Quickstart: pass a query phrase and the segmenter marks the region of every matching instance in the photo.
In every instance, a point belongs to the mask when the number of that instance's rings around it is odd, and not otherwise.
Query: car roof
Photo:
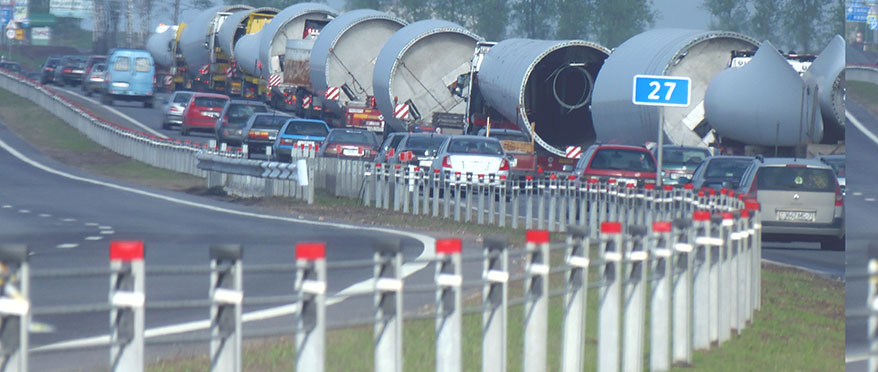
[[[449,135],[432,132],[428,133],[420,132],[418,133],[409,133],[409,137],[449,137]]]
[[[497,139],[483,136],[471,135],[450,135],[449,138],[454,139],[475,139],[500,142]]]
[[[805,165],[810,167],[832,169],[830,166],[817,159],[793,158],[765,158],[760,166],[769,166],[776,167],[785,166],[789,164],[798,164]]]
[[[734,155],[715,155],[717,156],[712,156],[704,160],[711,160],[709,161],[718,160],[722,160],[726,159],[731,160],[735,159],[746,160],[755,160],[756,158],[752,156]]]
[[[626,149],[644,151],[649,152],[649,150],[644,147],[640,146],[629,145],[613,144],[593,144],[599,149]]]
[[[332,128],[331,127],[330,132],[339,132],[343,131],[348,132],[361,132],[370,133],[372,132],[366,129],[354,128]]]
[[[252,115],[253,117],[260,116],[264,116],[283,117],[289,119],[294,118],[293,116],[285,114],[286,113],[266,112],[257,112]]]
[[[230,99],[229,103],[232,104],[240,104],[251,105],[266,106],[266,104],[262,102],[250,100],[234,99]]]
[[[219,98],[223,98],[228,99],[229,97],[225,95],[221,94],[212,93],[200,92],[193,92],[193,95],[197,97],[204,97]]]
[[[322,120],[314,119],[308,119],[295,117],[291,117],[289,120],[289,121],[308,122],[320,123],[326,125],[326,122]]]

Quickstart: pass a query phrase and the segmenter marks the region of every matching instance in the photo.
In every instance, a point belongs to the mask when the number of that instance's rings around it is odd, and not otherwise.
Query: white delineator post
[[[325,243],[319,242],[304,242],[296,244],[295,253],[297,272],[295,286],[298,300],[297,302],[299,310],[296,314],[296,371],[322,372],[325,370],[325,333],[326,329],[325,312],[326,274]]]
[[[524,372],[546,372],[547,335],[548,319],[548,287],[549,265],[549,244],[550,238],[548,230],[528,230],[526,234],[526,248],[528,260],[527,269],[527,275],[524,284],[525,299],[524,308],[524,339],[523,356]]]
[[[144,253],[144,245],[142,241],[111,241],[110,246],[110,270],[111,268],[109,299],[111,307],[110,316],[110,364],[112,372],[142,372],[144,368],[144,306],[145,302]]]
[[[461,288],[462,284],[461,265],[461,257],[462,243],[461,239],[438,239],[436,243],[435,250],[439,260],[436,265],[435,281],[436,285],[436,302],[437,308],[435,329],[436,333],[436,372],[460,372],[462,367],[461,350]]]

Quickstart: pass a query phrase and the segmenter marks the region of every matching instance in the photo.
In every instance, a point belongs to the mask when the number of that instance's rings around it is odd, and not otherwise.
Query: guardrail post
[[[739,304],[739,335],[751,319],[753,282],[752,267],[752,251],[750,243],[752,237],[749,230],[750,212],[746,209],[741,209],[740,214],[741,218],[738,222],[738,233],[741,238],[738,247],[738,259],[740,267],[739,278],[743,286],[739,292],[740,299]]]
[[[525,197],[526,201],[525,208],[525,229],[532,229],[533,225],[533,191],[534,189],[533,184],[533,180],[532,176],[528,175],[525,181]]]
[[[465,187],[466,191],[465,195],[466,201],[463,212],[464,212],[464,222],[470,222],[472,218],[473,202],[476,196],[476,182],[472,173],[468,173],[464,175],[466,182]]]
[[[210,372],[240,372],[242,367],[241,361],[242,343],[241,323],[243,294],[243,285],[242,262],[243,249],[241,245],[233,244],[210,245],[210,266],[211,270],[210,285],[210,296],[212,303],[210,311],[211,321],[211,340],[210,344],[211,366]]]
[[[627,282],[624,287],[624,319],[623,324],[624,330],[623,341],[622,370],[628,372],[643,371],[643,359],[646,298],[646,280],[648,273],[648,264],[649,254],[646,246],[647,230],[645,226],[637,225],[628,226],[630,240],[626,243],[625,256],[627,263],[624,267],[623,281]]]
[[[538,204],[537,207],[537,229],[541,230],[545,229],[545,221],[546,213],[545,209],[546,197],[546,178],[540,178],[537,183]]]
[[[459,172],[455,172],[452,186],[453,186],[455,202],[454,211],[454,220],[458,222],[461,220],[461,192],[463,180],[462,179],[462,174]]]
[[[673,276],[673,250],[671,234],[672,228],[671,223],[667,221],[657,221],[652,223],[653,236],[649,240],[650,244],[649,251],[654,258],[652,262],[652,270],[654,282],[650,299],[650,371],[665,371],[670,369],[671,341],[671,311],[672,288],[671,283]]]
[[[435,282],[437,287],[436,298],[436,372],[460,372],[462,367],[461,350],[461,323],[462,319],[461,312],[461,287],[462,283],[461,268],[461,254],[462,243],[460,239],[441,239],[436,241],[436,252],[440,261],[437,260]]]
[[[373,193],[373,189],[375,186],[375,180],[373,176],[372,165],[368,163],[364,165],[364,181],[363,202],[365,207],[371,207],[371,200]]]
[[[711,216],[711,221],[709,233],[706,241],[710,258],[709,273],[709,288],[708,292],[709,300],[709,320],[710,342],[719,342],[720,326],[720,299],[723,295],[720,288],[721,277],[720,273],[722,265],[722,249],[724,245],[722,238],[721,215],[716,214]]]
[[[323,372],[325,368],[325,307],[326,277],[325,244],[320,242],[304,242],[296,244],[295,255],[297,267],[296,283],[297,303],[299,310],[296,314],[296,371]]]
[[[401,204],[403,196],[405,182],[402,168],[400,164],[395,164],[393,171],[393,210],[398,212],[401,208]]]
[[[433,169],[432,176],[432,187],[430,191],[432,196],[432,217],[438,217],[439,213],[439,204],[440,190],[442,190],[441,183],[443,182],[443,178],[440,169]],[[445,208],[446,213],[445,213],[444,217],[447,218],[447,198],[446,196]]]
[[[524,306],[524,325],[523,372],[535,372],[546,371],[548,306],[549,246],[550,236],[547,230],[529,230],[526,234],[526,247],[528,263],[527,270],[527,276],[524,282],[525,301]]]
[[[876,300],[878,300],[878,245],[870,244],[868,248],[868,261],[867,265],[868,283],[866,305],[868,314],[867,325],[867,337],[869,345],[868,371],[874,371],[878,370],[878,307],[876,307]]]
[[[569,174],[567,182],[567,220],[566,225],[571,227],[576,226],[585,226],[577,222],[577,200],[581,200],[582,193],[578,182],[577,181],[577,176]],[[579,215],[579,219],[584,218],[584,213]]]
[[[443,218],[448,219],[450,215],[450,203],[452,190],[454,186],[455,182],[454,175],[447,173],[443,173],[442,180],[443,184],[442,188],[443,206]]]
[[[561,372],[578,372],[583,370],[584,362],[586,316],[587,306],[588,272],[590,263],[589,258],[590,238],[587,230],[571,227],[567,240],[566,262],[568,267],[565,284],[565,306],[563,315]]]
[[[597,365],[597,372],[616,372],[620,370],[620,337],[622,289],[620,278],[620,272],[623,249],[621,232],[622,228],[620,222],[601,222],[601,257],[604,263],[599,270],[599,276],[604,283],[599,292],[598,326]]]
[[[383,181],[381,185],[380,184],[383,194],[382,199],[382,203],[383,209],[390,209],[391,189],[395,189],[394,184],[391,180],[392,171],[389,164],[384,164],[383,171]]]
[[[719,239],[721,244],[717,246],[719,262],[718,303],[718,341],[720,346],[731,338],[732,318],[733,310],[736,305],[734,288],[732,272],[731,242],[730,237],[731,233],[731,229],[734,223],[734,218],[732,214],[728,212],[722,212],[720,215]]]
[[[683,219],[687,216],[690,216],[694,209],[695,198],[694,197],[694,184],[687,184],[683,186],[683,208],[681,208],[681,215]]]
[[[403,176],[402,178],[401,176],[399,185],[402,196],[402,213],[409,213],[410,209],[411,199],[412,190],[414,185],[413,181],[414,174],[412,165],[408,165],[407,167],[399,169]]]
[[[603,208],[600,199],[603,193],[601,190],[602,186],[600,185],[598,180],[594,178],[587,179],[587,205],[581,212],[587,212],[583,210],[587,208],[588,221],[586,225],[587,225],[593,239],[597,239],[599,232],[599,209]],[[582,213],[582,215],[586,215],[586,213]]]
[[[478,197],[477,214],[477,223],[482,226],[485,222],[484,216],[485,212],[485,196],[487,192],[485,185],[485,174],[478,174],[477,180],[478,184],[477,191],[479,195]],[[493,200],[493,194],[492,197]]]
[[[383,198],[386,188],[387,190],[384,174],[384,167],[382,163],[375,163],[374,173],[375,187],[374,189],[375,193],[375,208],[382,208],[384,204],[384,198]]]
[[[599,221],[620,221],[617,214],[618,208],[618,195],[617,180],[612,178],[607,180],[606,206],[607,204],[606,215],[601,217]]]
[[[512,204],[511,228],[518,229],[519,224],[520,208],[521,182],[519,179],[512,179],[511,182],[511,196],[510,200]]]
[[[136,372],[144,370],[144,305],[145,301],[144,254],[144,245],[142,241],[111,241],[110,246],[110,270],[111,268],[109,299],[111,307],[110,318],[111,337],[110,342],[110,367],[112,372]]]
[[[483,288],[482,339],[482,372],[506,372],[507,317],[508,283],[509,278],[508,267],[508,255],[507,248],[508,242],[504,236],[485,238],[484,248],[483,278],[485,282]]]
[[[673,279],[673,334],[673,362],[692,364],[692,347],[693,335],[692,326],[693,322],[692,313],[692,278],[694,258],[692,242],[694,241],[692,222],[687,219],[676,219],[673,223],[674,230],[673,239],[671,245],[676,254],[672,255],[675,275]]]
[[[0,289],[0,343],[0,372],[28,372],[28,360],[30,313],[30,279],[28,258],[29,254],[27,246],[22,244],[0,244],[0,262],[3,276]]]
[[[709,275],[711,260],[709,239],[710,235],[710,211],[694,211],[693,216],[693,223],[695,231],[695,255],[691,269],[693,274],[692,299],[692,313],[693,349],[698,350],[706,350],[710,348],[710,318],[709,314],[710,306],[710,280]]]
[[[491,174],[487,182],[488,208],[487,212],[488,214],[487,224],[494,224],[496,219],[495,210],[499,207],[498,203],[504,203],[505,199],[500,193],[500,188],[501,182],[498,175],[492,175]],[[505,177],[503,177],[503,181],[505,182]],[[503,223],[498,226],[503,226]]]
[[[402,292],[403,284],[401,272],[401,245],[399,241],[380,241],[375,245],[374,259],[375,263],[374,274],[374,299],[375,313],[374,336],[374,372],[402,372]]]
[[[745,207],[750,211],[752,222],[751,242],[752,255],[753,293],[752,308],[750,312],[761,309],[761,259],[762,255],[761,224],[761,208],[759,202],[754,199],[746,201]],[[750,319],[753,319],[752,314]]]
[[[548,218],[547,226],[547,230],[552,231],[558,231],[555,226],[556,222],[559,187],[557,177],[555,174],[551,174],[548,181],[549,195]]]

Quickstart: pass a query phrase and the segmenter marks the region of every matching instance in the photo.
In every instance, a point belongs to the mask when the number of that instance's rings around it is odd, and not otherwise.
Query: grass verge
[[[796,270],[766,265],[763,272],[763,303],[752,324],[742,334],[720,348],[696,353],[693,366],[675,369],[682,371],[841,371],[844,367],[844,284]],[[201,179],[146,166],[102,148],[38,107],[0,89],[0,118],[10,129],[42,151],[64,163],[95,173],[145,185],[199,192],[205,192]],[[402,229],[427,230],[442,236],[505,234],[513,241],[523,242],[523,232],[402,214],[363,206],[357,201],[318,194],[316,206],[279,198],[267,198],[235,201],[264,208],[327,218],[345,219],[356,223],[395,226]],[[327,371],[367,371],[372,369],[371,347],[372,329],[368,326],[328,331]],[[247,341],[244,357],[245,370],[262,371],[293,371],[293,339],[286,337],[273,339]],[[405,323],[405,370],[432,370],[434,363],[434,322],[430,320],[416,320]],[[464,318],[464,368],[468,371],[480,371],[480,316],[470,315]],[[509,309],[508,367],[510,371],[519,371],[522,345],[522,308],[518,306]],[[561,309],[560,298],[553,298],[550,307],[549,370],[557,370],[559,365]],[[147,370],[155,372],[201,371],[208,368],[207,356],[174,358],[150,365]],[[589,370],[595,370],[596,290],[589,292],[587,360]],[[510,293],[520,293],[520,285],[511,288]]]

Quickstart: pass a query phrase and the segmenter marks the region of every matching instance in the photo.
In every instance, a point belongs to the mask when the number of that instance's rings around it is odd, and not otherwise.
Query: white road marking
[[[24,214],[27,214],[31,212],[30,210],[26,209],[21,209],[17,212]]]
[[[77,243],[63,243],[65,244],[60,244],[56,246],[56,248],[63,249],[69,249],[78,247],[80,245]]]
[[[43,214],[39,214],[39,218],[40,217],[44,218],[51,217],[51,214],[41,213]]]
[[[107,235],[112,234],[114,234],[114,230],[101,230],[100,233],[101,234]]]
[[[74,218],[65,218],[61,220],[64,222],[74,222],[77,220]]]
[[[83,225],[87,226],[99,226],[99,223],[92,222],[88,222]]]
[[[851,355],[846,353],[845,364],[852,363],[869,360],[869,355],[865,353],[861,355],[849,356],[847,355]]]
[[[73,180],[101,186],[157,199],[185,206],[245,217],[337,228],[342,229],[379,232],[412,238],[421,242],[424,248],[419,256],[415,258],[413,262],[404,263],[401,269],[403,277],[407,277],[427,266],[429,261],[435,258],[435,247],[436,239],[426,235],[387,228],[357,226],[331,222],[304,220],[289,217],[275,216],[236,210],[210,205],[202,204],[177,198],[158,194],[134,188],[78,176],[57,170],[35,161],[29,158],[12,147],[0,138],[0,147],[23,162],[43,171]],[[154,337],[210,328],[209,320],[198,321],[168,326],[154,329],[146,330],[147,337]],[[248,313],[243,315],[245,321],[253,321],[267,319],[296,313],[296,305],[290,304]],[[50,350],[72,345],[106,345],[109,341],[109,335],[73,340],[43,346],[33,350]],[[373,287],[373,279],[369,278],[341,290],[335,297],[327,301],[327,306],[346,300],[350,293]]]
[[[108,226],[105,225],[97,227],[101,230],[112,230],[113,228],[112,226]]]
[[[89,236],[85,238],[85,240],[90,241],[95,241],[100,240],[104,237],[100,236]]]
[[[30,333],[51,333],[55,331],[55,327],[47,323],[31,321],[29,327]]]
[[[865,201],[869,202],[873,202],[876,201],[876,198],[865,198]]]
[[[7,209],[9,209],[13,207],[14,206],[10,205],[6,204],[7,205],[3,205],[2,208]]]
[[[861,192],[854,192],[853,195],[856,196],[861,196],[864,194]]]
[[[118,115],[134,124],[139,127],[161,138],[167,138],[169,137],[149,127],[133,118],[110,106],[104,105],[97,101],[88,97],[86,97],[72,90],[64,89],[62,90],[76,96],[80,98],[96,104]]]
[[[871,132],[849,112],[845,110],[845,115],[848,121],[850,122],[873,142],[878,144],[878,136]]]

